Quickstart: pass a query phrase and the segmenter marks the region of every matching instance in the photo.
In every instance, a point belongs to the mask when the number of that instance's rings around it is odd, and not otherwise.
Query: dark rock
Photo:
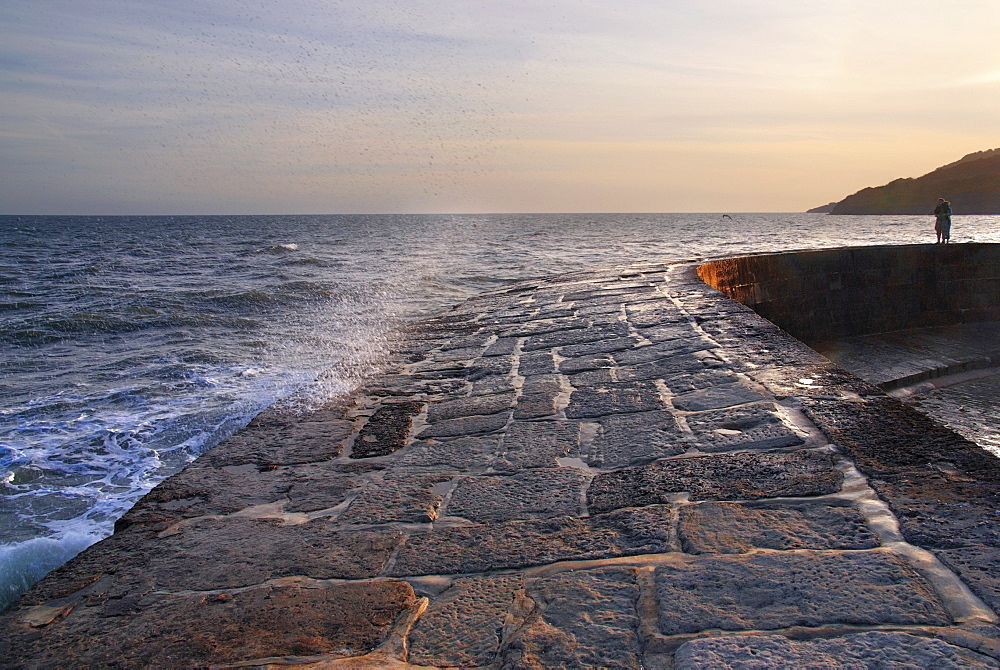
[[[588,327],[583,327],[571,330],[565,330],[532,336],[526,339],[522,346],[523,351],[546,349],[568,345],[575,345],[629,335],[626,324],[621,324],[620,328],[607,326],[602,328]]]
[[[335,406],[330,409],[302,414],[290,411],[268,410],[257,417],[243,430],[224,440],[202,457],[203,463],[210,467],[238,466],[251,464],[263,467],[320,462],[334,458],[342,452],[345,441],[353,431],[353,425],[346,417],[346,407]]]
[[[561,347],[559,352],[562,357],[571,358],[620,351],[629,350],[635,347],[637,343],[636,339],[631,336],[624,336],[605,340],[574,345],[569,345]]]
[[[551,374],[556,372],[555,366],[551,352],[540,351],[521,354],[519,363],[518,372],[521,376],[527,377],[530,376]]]
[[[557,375],[539,375],[525,378],[522,386],[521,393],[514,411],[514,418],[519,419],[530,419],[550,416],[555,413],[557,398],[562,392],[562,385],[561,378]]]
[[[445,440],[420,440],[408,447],[401,459],[400,466],[405,469],[441,469],[451,472],[479,472],[491,466],[496,456],[500,434],[494,434],[476,437],[461,437]]]
[[[559,364],[559,371],[565,374],[572,374],[592,370],[615,367],[616,363],[612,357],[606,354],[598,354],[562,360]]]
[[[468,365],[465,371],[466,377],[469,381],[475,382],[485,377],[496,375],[510,375],[512,371],[514,360],[513,356],[509,355],[484,357],[476,359]]]
[[[984,603],[994,611],[1000,610],[1000,547],[965,546],[958,549],[937,549],[933,552],[942,562],[957,574]]]
[[[505,338],[500,338],[488,346],[482,356],[497,356],[510,355],[516,352],[518,338],[514,337],[507,337]]]
[[[412,417],[420,413],[424,405],[418,402],[397,402],[380,406],[363,425],[352,446],[351,458],[357,459],[384,456],[401,448],[405,445],[411,425]]]
[[[515,386],[513,377],[509,375],[489,375],[476,380],[472,385],[470,396],[502,394],[514,390]]]
[[[426,523],[432,521],[437,517],[442,497],[433,490],[436,485],[451,479],[451,474],[422,475],[411,473],[385,473],[373,478],[346,510],[338,518],[338,522],[350,524],[380,524],[393,522],[410,523]]]

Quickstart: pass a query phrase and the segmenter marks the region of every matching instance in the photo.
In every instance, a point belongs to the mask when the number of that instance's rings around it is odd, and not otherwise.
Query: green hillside
[[[828,212],[832,214],[928,214],[932,212],[939,196],[947,199],[951,202],[954,214],[1000,214],[1000,148],[967,155],[957,162],[946,165],[918,178],[901,178],[882,186],[865,188],[835,204]]]

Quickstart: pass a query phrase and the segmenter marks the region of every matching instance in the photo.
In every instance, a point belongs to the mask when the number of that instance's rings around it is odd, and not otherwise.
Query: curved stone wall
[[[1000,244],[967,243],[963,244],[856,247],[745,256],[709,262],[698,268],[698,275],[711,286],[743,304],[807,344],[817,344],[847,337],[933,326],[1000,320]]]

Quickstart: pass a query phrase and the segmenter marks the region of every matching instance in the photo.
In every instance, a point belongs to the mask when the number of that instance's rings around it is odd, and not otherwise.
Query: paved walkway
[[[962,324],[945,327],[926,328],[850,338],[825,345],[821,352],[839,365],[859,376],[888,390],[914,385],[941,377],[974,371],[1000,367],[1000,322]]]
[[[851,338],[830,344],[820,351],[839,365],[856,375],[887,390],[891,395],[910,404],[1000,457],[1000,321],[910,330]]]
[[[859,667],[999,667],[1000,467],[985,451],[832,365],[767,322],[699,282],[690,263],[642,265],[562,276],[471,300],[409,332],[389,370],[348,399],[303,416],[270,411],[153,491],[119,522],[117,532],[41,582],[0,619],[0,654],[4,667],[108,666],[139,667],[231,666],[576,668]]]

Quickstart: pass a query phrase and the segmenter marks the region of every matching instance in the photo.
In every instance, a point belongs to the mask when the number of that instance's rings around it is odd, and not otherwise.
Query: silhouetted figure
[[[951,220],[952,210],[949,202],[943,198],[939,198],[938,203],[934,210],[936,218],[935,230],[937,237],[936,243],[948,243],[950,239]]]

